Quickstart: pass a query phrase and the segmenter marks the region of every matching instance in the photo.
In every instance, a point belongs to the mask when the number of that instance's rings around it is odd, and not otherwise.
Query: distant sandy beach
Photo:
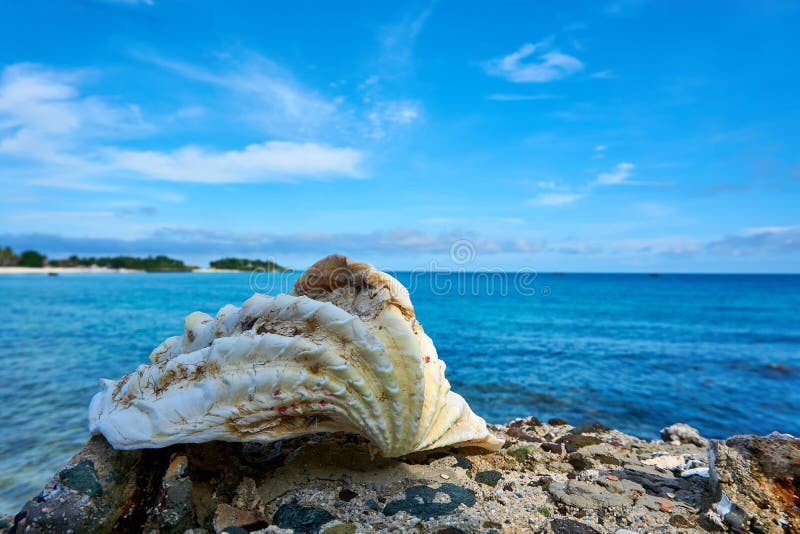
[[[104,274],[127,273],[137,273],[145,271],[126,269],[118,269],[83,267],[44,267],[40,268],[30,267],[20,267],[13,266],[9,267],[0,267],[0,275],[37,274],[45,275],[53,273],[56,274]]]
[[[142,273],[147,271],[142,270],[126,269],[118,269],[95,267],[45,267],[41,268],[29,267],[13,267],[0,267],[0,275],[39,274],[39,275],[60,274],[119,274]],[[207,274],[210,273],[231,273],[242,272],[237,270],[205,268],[199,268],[187,272]]]

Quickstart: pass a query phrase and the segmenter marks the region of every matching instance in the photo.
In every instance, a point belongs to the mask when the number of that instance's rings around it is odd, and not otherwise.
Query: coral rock
[[[710,479],[717,500],[716,511],[730,527],[768,533],[800,532],[800,439],[787,434],[773,433],[763,437],[749,435],[735,436],[725,440],[711,440],[709,449]]]

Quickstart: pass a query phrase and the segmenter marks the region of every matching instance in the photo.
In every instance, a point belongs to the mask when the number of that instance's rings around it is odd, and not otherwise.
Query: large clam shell
[[[167,339],[150,355],[150,361],[118,381],[101,380],[102,389],[91,401],[89,412],[90,432],[101,433],[117,449],[159,448],[178,443],[194,443],[214,440],[267,442],[319,432],[349,432],[365,436],[377,452],[390,457],[450,445],[470,445],[496,450],[503,444],[488,431],[484,420],[473,413],[463,398],[451,391],[433,343],[416,320],[407,290],[395,279],[365,263],[352,262],[341,256],[330,256],[318,262],[297,281],[292,295],[265,296],[256,293],[239,308],[227,305],[213,317],[197,311],[186,318],[184,335]]]

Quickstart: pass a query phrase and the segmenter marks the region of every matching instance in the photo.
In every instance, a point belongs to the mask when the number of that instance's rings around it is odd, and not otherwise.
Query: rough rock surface
[[[678,444],[687,443],[691,443],[702,446],[705,445],[705,439],[701,437],[698,429],[684,423],[676,423],[660,430],[660,435],[664,441]]]
[[[785,434],[773,433],[765,437],[749,436],[735,436],[724,441],[711,440],[709,454],[711,462],[711,488],[717,501],[712,510],[730,527],[759,533],[780,534],[787,532],[800,532],[800,439]]]
[[[10,522],[10,531],[17,533],[60,532],[233,533],[253,532],[347,534],[362,532],[429,532],[437,534],[543,532],[562,534],[699,532],[728,529],[710,507],[714,501],[709,479],[701,476],[708,460],[705,445],[642,440],[596,423],[574,428],[559,420],[546,425],[530,417],[491,429],[508,440],[504,450],[492,453],[476,449],[448,449],[416,453],[397,459],[371,458],[367,444],[354,436],[341,434],[312,436],[266,445],[215,443],[174,446],[159,450],[115,451],[98,435],[55,476],[40,495],[28,502]],[[717,451],[740,450],[726,441],[725,449],[717,443]],[[758,462],[765,476],[771,476],[762,459]],[[744,487],[730,496],[750,495]]]

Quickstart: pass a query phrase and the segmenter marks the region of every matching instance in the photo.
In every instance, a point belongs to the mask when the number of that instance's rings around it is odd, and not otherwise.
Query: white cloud
[[[582,62],[575,57],[550,48],[549,43],[545,41],[535,44],[527,43],[516,51],[506,56],[488,61],[483,65],[486,72],[492,75],[498,76],[517,83],[543,83],[559,80],[582,70],[584,66]],[[525,58],[530,58],[526,63]]]
[[[297,176],[320,177],[333,175],[358,176],[363,153],[350,148],[336,148],[318,144],[271,141],[261,144],[250,145],[241,150],[221,152],[199,147],[187,146],[171,152],[147,151],[128,151],[116,150],[110,153],[109,166],[115,170],[133,172],[144,178],[183,182],[212,183],[226,183],[266,181],[285,181]]]
[[[766,226],[764,227],[757,227],[749,228],[744,231],[744,235],[749,236],[761,234],[779,234],[789,232],[796,232],[800,231],[800,227],[794,226]]]
[[[203,106],[196,106],[186,106],[179,109],[177,111],[170,115],[168,120],[173,121],[181,121],[189,119],[196,119],[204,116],[208,113],[208,109]]]
[[[668,217],[673,216],[676,211],[674,207],[663,203],[642,201],[644,202],[636,202],[631,205],[631,208],[641,215],[643,218],[654,219],[664,219]]]
[[[381,78],[375,74],[371,75],[358,85],[359,89],[363,90],[371,86],[378,84]]]
[[[590,195],[598,187],[624,184],[629,185],[661,185],[656,182],[645,182],[628,180],[635,166],[631,163],[624,162],[615,166],[612,171],[599,174],[595,181],[583,184],[581,188],[576,188],[560,185],[553,181],[539,181],[534,184],[540,189],[549,191],[540,193],[526,201],[525,205],[558,206],[571,204]],[[652,214],[665,211],[663,207],[641,204],[642,211]],[[603,145],[596,145],[594,152],[594,158],[602,157],[607,147]]]
[[[605,158],[605,154],[607,147],[604,145],[597,145],[594,150],[594,155],[593,153],[592,159],[601,159]]]
[[[617,77],[613,71],[609,70],[605,70],[596,72],[590,74],[590,77],[596,79],[613,79]]]
[[[30,145],[40,142],[44,146],[49,144],[48,140],[54,137],[73,140],[129,134],[146,130],[148,126],[143,122],[139,108],[135,104],[120,105],[111,103],[99,97],[83,97],[79,94],[78,85],[90,78],[91,72],[76,70],[57,71],[38,65],[22,63],[5,67],[0,76],[0,151],[11,152],[25,151]]]
[[[516,94],[496,93],[488,96],[487,99],[495,101],[527,101],[548,100],[559,99],[560,95],[544,94],[533,95],[525,94]]]
[[[421,113],[419,103],[412,101],[402,100],[400,101],[384,101],[376,103],[368,114],[367,117],[371,125],[370,136],[376,138],[382,138],[387,137],[389,128],[395,126],[408,125],[418,120]]]
[[[527,201],[526,204],[531,205],[557,206],[570,204],[584,197],[584,195],[576,193],[540,193],[535,197]]]
[[[73,70],[59,71],[36,65],[21,64],[5,67],[0,78],[0,158],[14,158],[14,172],[4,172],[3,179],[24,180],[28,183],[93,190],[103,190],[118,183],[120,177],[138,179],[186,182],[219,183],[290,180],[300,177],[359,176],[363,153],[350,147],[337,147],[315,142],[269,141],[235,150],[222,151],[204,147],[185,146],[172,150],[130,150],[114,146],[113,140],[153,133],[154,129],[143,121],[138,106],[131,104],[115,104],[101,97],[81,95],[80,88],[87,83],[91,73]],[[388,107],[381,120],[386,123],[402,123],[412,121],[416,116],[416,107]],[[285,93],[280,103],[299,115],[307,102]],[[180,109],[166,120],[198,116],[205,112],[205,108],[195,106]],[[274,90],[280,93],[282,86],[274,86]]]
[[[617,185],[625,183],[630,176],[635,166],[631,163],[623,162],[616,166],[613,171],[599,174],[596,183],[599,185]]]

